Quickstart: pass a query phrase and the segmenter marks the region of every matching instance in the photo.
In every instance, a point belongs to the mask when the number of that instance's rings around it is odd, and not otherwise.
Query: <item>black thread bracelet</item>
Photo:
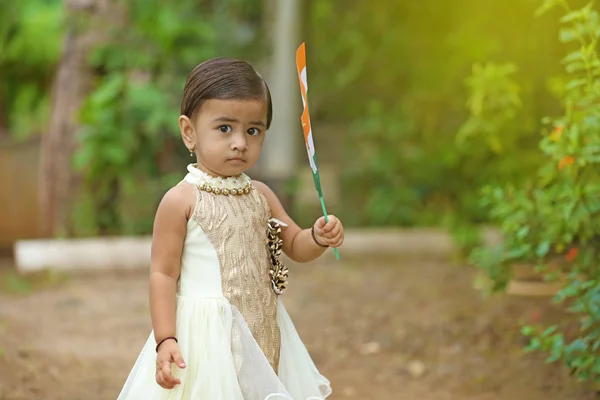
[[[329,247],[328,245],[324,245],[318,242],[316,238],[314,230],[314,225],[311,229],[311,234],[314,241],[317,245],[324,248],[328,248]]]
[[[159,346],[164,342],[167,340],[171,339],[178,343],[178,339],[177,338],[173,336],[169,336],[169,337],[164,338],[157,343],[156,348],[156,352],[158,353]]]

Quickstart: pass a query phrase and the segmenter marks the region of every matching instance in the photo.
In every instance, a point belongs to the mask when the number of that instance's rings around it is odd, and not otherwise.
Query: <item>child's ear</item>
[[[190,118],[182,114],[179,118],[179,124],[181,136],[184,143],[188,149],[194,149],[196,143],[195,138],[195,133],[192,121],[191,122]]]

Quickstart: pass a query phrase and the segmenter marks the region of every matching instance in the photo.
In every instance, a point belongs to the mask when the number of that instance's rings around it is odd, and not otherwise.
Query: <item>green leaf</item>
[[[543,242],[539,244],[536,250],[536,255],[539,257],[543,257],[547,254],[549,250],[551,245],[549,241],[543,241]]]
[[[583,54],[581,50],[575,50],[570,53],[563,59],[563,63],[567,63],[575,61],[582,61],[583,59]]]
[[[582,338],[577,338],[572,342],[568,345],[566,347],[566,351],[569,353],[580,353],[586,350],[587,350],[588,346],[584,339]]]
[[[507,258],[510,259],[518,259],[524,256],[529,252],[531,248],[529,244],[525,244],[511,250],[507,253]]]
[[[535,16],[537,16],[538,17],[547,12],[553,8],[557,5],[560,4],[560,0],[544,0],[541,6],[536,9],[535,12]]]
[[[583,11],[581,10],[574,10],[559,19],[561,23],[574,22],[574,21],[583,20],[585,15]]]
[[[112,164],[125,165],[128,159],[128,155],[127,150],[117,145],[113,146],[109,146],[104,149],[104,154],[108,162]]]
[[[94,146],[84,145],[75,153],[73,157],[73,161],[72,165],[76,171],[82,171],[88,166],[92,159],[94,152]]]
[[[540,350],[541,348],[541,342],[539,338],[532,338],[528,346],[526,346],[525,350],[528,351],[533,351]]]
[[[569,220],[572,216],[575,208],[577,205],[577,201],[571,201],[564,205],[563,214],[565,220]]]
[[[557,298],[562,301],[563,300],[574,296],[578,294],[578,287],[575,285],[571,284],[561,289],[557,294]]]
[[[551,363],[555,362],[561,358],[561,353],[553,353],[546,359],[546,363]]]
[[[593,372],[596,374],[600,374],[600,357],[596,357],[594,361]]]
[[[578,39],[578,34],[574,29],[568,28],[561,28],[559,32],[559,40],[563,43],[567,43]]]
[[[534,328],[530,326],[525,326],[521,328],[521,333],[525,336],[531,336],[534,332]]]
[[[564,347],[564,339],[562,334],[558,334],[553,337],[551,351],[552,356],[556,359],[560,358],[562,355]]]
[[[529,234],[530,230],[530,226],[529,225],[521,227],[517,232],[516,235],[519,239],[524,239]]]
[[[580,370],[577,374],[578,379],[581,381],[583,381],[588,380],[590,375],[588,370],[583,369],[585,370]]]
[[[126,81],[125,75],[120,74],[114,74],[108,78],[104,84],[103,84],[91,95],[90,99],[94,105],[94,106],[99,107],[111,102],[114,101],[121,92]]]
[[[555,332],[557,331],[558,325],[555,325],[548,327],[542,334],[543,337],[549,336]]]
[[[565,67],[565,70],[570,74],[577,73],[575,72],[585,71],[587,67],[585,63],[582,61],[576,61],[568,63]]]
[[[597,13],[594,9],[594,1],[589,1],[581,10],[582,15],[587,19],[592,19],[595,15],[597,18]]]
[[[582,86],[588,83],[586,79],[577,79],[571,81],[566,85],[566,89],[569,90]]]

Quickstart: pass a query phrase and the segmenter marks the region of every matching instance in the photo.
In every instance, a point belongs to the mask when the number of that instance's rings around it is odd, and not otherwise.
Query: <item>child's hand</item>
[[[324,217],[320,217],[314,224],[314,230],[315,238],[319,244],[331,247],[338,247],[342,245],[344,238],[344,229],[341,221],[336,217],[332,215],[327,216],[329,220],[326,224]]]
[[[156,375],[155,377],[158,384],[165,389],[171,389],[176,385],[181,384],[180,380],[174,377],[171,372],[171,363],[175,363],[180,368],[185,368],[185,364],[177,343],[173,340],[167,340],[161,344],[158,351],[156,363]]]

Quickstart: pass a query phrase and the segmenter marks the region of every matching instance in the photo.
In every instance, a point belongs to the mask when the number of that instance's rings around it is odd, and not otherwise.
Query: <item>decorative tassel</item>
[[[287,267],[280,262],[279,257],[282,253],[283,240],[278,237],[281,232],[281,226],[277,220],[271,219],[268,224],[267,235],[267,244],[270,254],[270,258],[271,266],[269,274],[274,292],[278,295],[280,295],[284,293],[287,287],[288,271]]]

